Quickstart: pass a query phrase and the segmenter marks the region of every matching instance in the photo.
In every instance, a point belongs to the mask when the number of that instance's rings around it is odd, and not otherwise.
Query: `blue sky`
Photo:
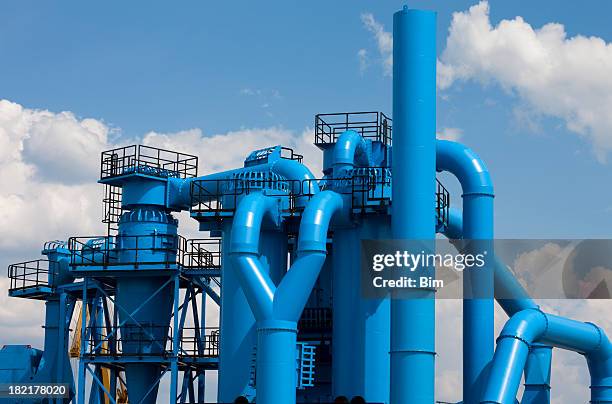
[[[4,55],[0,68],[0,96],[28,107],[73,112],[78,116],[95,118],[119,129],[122,136],[135,137],[149,131],[171,132],[200,127],[205,135],[239,129],[278,126],[299,132],[312,124],[315,112],[366,110],[391,111],[391,78],[384,75],[381,67],[373,64],[361,72],[357,52],[362,48],[375,55],[376,42],[359,17],[368,11],[390,32],[393,11],[401,7],[402,2],[240,2],[184,2],[179,6],[166,3],[105,2],[96,4],[79,2],[37,2],[23,1],[0,4],[0,54]],[[463,140],[479,152],[489,165],[497,185],[497,234],[509,236],[605,237],[612,222],[612,190],[606,185],[612,177],[608,165],[595,161],[586,141],[569,133],[559,118],[539,117],[537,132],[518,121],[512,109],[521,102],[494,83],[486,86],[467,81],[444,92],[448,99],[438,101],[438,126],[459,128],[464,132]],[[582,2],[579,13],[571,2],[490,1],[491,23],[520,15],[535,28],[549,22],[562,22],[569,36],[580,34],[612,39],[612,28],[606,20],[612,5],[604,1]],[[444,49],[452,12],[465,10],[475,2],[413,1],[410,6],[438,10],[438,52]]]
[[[0,2],[0,189],[0,265],[36,257],[42,241],[80,234],[101,234],[101,188],[96,183],[99,150],[130,142],[143,142],[200,155],[202,170],[235,168],[253,147],[281,143],[298,148],[309,165],[318,166],[318,154],[309,147],[315,113],[378,109],[391,114],[391,77],[387,74],[392,14],[404,4],[398,1],[218,2],[127,2],[35,1]],[[609,238],[612,225],[612,48],[611,2],[507,1],[491,0],[487,6],[474,1],[410,1],[408,6],[438,11],[438,52],[444,68],[438,96],[438,131],[457,137],[480,154],[492,173],[496,188],[496,236],[502,238]],[[0,343],[41,343],[42,310],[37,303],[21,302],[19,314],[14,301],[0,291]],[[585,402],[588,382],[580,357],[556,355],[553,392],[558,402]],[[439,347],[443,376],[438,379],[446,400],[460,390],[459,356],[454,342],[442,341]],[[559,304],[549,309],[612,328],[608,301]],[[448,309],[440,324],[446,336],[460,328],[460,314]],[[457,202],[460,193],[455,179],[443,177]],[[565,386],[566,374],[577,383]],[[506,317],[496,316],[498,329]]]

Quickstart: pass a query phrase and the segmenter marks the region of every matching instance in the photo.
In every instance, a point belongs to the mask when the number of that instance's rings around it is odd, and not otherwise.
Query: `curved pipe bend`
[[[371,159],[366,139],[355,131],[353,130],[347,130],[339,136],[334,147],[333,156],[333,165],[334,171],[339,171],[343,168],[351,168],[356,165],[366,166],[366,167],[371,165]],[[335,174],[339,174],[339,172],[335,172]]]
[[[479,194],[494,196],[493,184],[488,170],[485,164],[475,152],[466,146],[457,142],[442,140],[436,140],[436,162],[438,171],[447,171],[453,173],[461,183],[464,195]]]
[[[300,224],[298,243],[298,257],[277,287],[272,282],[264,265],[259,258],[259,237],[263,219],[267,214],[274,218],[277,214],[276,198],[266,196],[260,193],[250,194],[244,197],[238,205],[232,228],[230,248],[230,255],[235,265],[242,288],[257,320],[278,320],[297,321],[315,283],[325,259],[327,234],[330,222],[334,214],[343,207],[343,201],[339,194],[332,191],[323,191],[314,195],[304,210]]]
[[[612,401],[612,346],[604,331],[599,327],[591,323],[585,323],[545,313],[538,309],[528,309],[515,314],[505,325],[500,335],[481,403],[490,403],[505,404],[514,403],[521,377],[531,345],[538,342],[580,353],[586,357],[591,377],[591,403],[608,402]]]
[[[239,281],[255,317],[258,319],[263,318],[270,318],[272,315],[274,294],[276,289],[267,269],[259,258],[259,240],[263,219],[267,216],[274,220],[277,207],[277,202],[274,198],[268,197],[261,193],[253,193],[244,197],[238,205],[232,226],[230,245],[230,258],[234,263]]]
[[[456,142],[436,140],[436,167],[438,171],[448,171],[458,179],[463,190],[462,239],[490,241],[494,238],[494,201],[493,184],[485,164],[473,151],[464,145]],[[493,322],[494,308],[493,300],[489,298],[463,299],[463,370],[464,376],[463,380],[464,402],[471,404],[477,402],[482,391],[483,379],[489,362],[494,352],[494,326]],[[485,271],[470,271],[464,279],[464,286],[476,292],[476,296],[485,295],[494,288],[494,276],[491,270]]]

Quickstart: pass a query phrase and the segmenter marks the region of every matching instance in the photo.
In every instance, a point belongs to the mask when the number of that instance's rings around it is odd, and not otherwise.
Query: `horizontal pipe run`
[[[228,180],[232,179],[235,175],[246,172],[259,171],[269,171],[279,175],[287,180],[291,180],[292,192],[295,195],[301,194],[312,195],[321,191],[313,173],[303,164],[295,160],[281,158],[277,161],[210,174],[195,178],[188,178],[184,179],[176,178],[168,178],[167,203],[170,208],[178,210],[188,210],[192,205],[191,184],[195,181],[200,181],[202,188],[201,193],[206,194],[215,195],[218,191],[216,181]]]

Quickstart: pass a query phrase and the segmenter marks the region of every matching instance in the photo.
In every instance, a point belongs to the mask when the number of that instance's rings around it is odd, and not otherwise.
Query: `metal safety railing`
[[[193,214],[205,214],[217,216],[230,215],[235,211],[238,201],[242,195],[246,195],[255,190],[266,189],[266,194],[272,196],[284,196],[288,198],[292,183],[300,183],[296,180],[291,180],[267,178],[258,172],[251,172],[252,177],[221,179],[209,179],[195,180],[191,182],[191,207],[190,212]]]
[[[184,270],[207,268],[206,269],[221,269],[221,238],[193,239],[187,239],[180,236],[179,240],[178,263]]]
[[[94,326],[86,326],[85,330],[86,342],[85,354],[88,356],[104,356],[127,355],[147,356],[164,354],[170,355],[173,349],[172,336],[172,329],[169,325],[143,324],[125,324],[118,327]]]
[[[68,247],[71,253],[71,266],[91,266],[134,265],[152,264],[168,267],[177,262],[178,236],[170,234],[150,234],[152,235],[118,236],[83,236],[71,237],[68,242]]]
[[[129,265],[137,267],[141,265],[153,265],[160,268],[168,268],[175,265],[184,269],[220,269],[221,247],[220,239],[213,238],[203,239],[187,239],[179,235],[156,233],[158,234],[130,236],[121,235],[117,236],[81,236],[71,237],[68,242],[68,248],[71,253],[70,266],[77,267],[99,266],[106,267],[121,265]]]
[[[190,327],[185,327],[181,329],[180,335],[181,347],[181,355],[193,357],[218,357],[219,355],[220,332],[218,327],[208,327],[204,328]]]
[[[42,259],[38,259],[12,264],[8,266],[8,277],[10,281],[9,289],[10,291],[19,290],[42,286],[48,286],[53,283],[54,274],[50,269],[50,265],[51,261]]]
[[[193,181],[191,185],[191,212],[216,217],[232,216],[235,211],[240,198],[256,189],[266,188],[267,195],[288,199],[286,212],[290,214],[298,214],[304,207],[304,200],[308,200],[313,197],[316,189],[330,189],[345,195],[351,195],[351,214],[366,214],[386,209],[391,203],[392,183],[392,170],[388,167],[359,167],[354,169],[345,178],[335,178],[327,177],[301,180],[293,179],[263,179],[248,180],[236,178],[229,179],[199,180]],[[450,200],[449,192],[437,178],[436,185],[435,207],[438,226],[448,226]]]
[[[86,326],[85,330],[86,340],[86,348],[84,352],[88,356],[103,356],[134,355],[138,356],[171,355],[174,347],[172,327],[168,325],[148,324],[126,324],[114,327],[100,326]],[[182,327],[179,333],[179,356],[184,357],[219,357],[220,332],[218,327],[207,327],[203,328],[191,327]]]
[[[124,175],[137,173],[166,178],[170,177],[177,178],[189,178],[197,176],[198,160],[197,156],[167,150],[143,145],[132,145],[105,151],[101,155],[101,167],[100,178],[104,179],[116,177]]]
[[[349,112],[347,113],[335,113],[317,114],[315,117],[315,145],[322,145],[335,143],[340,134],[347,130],[354,130],[362,136],[367,139],[378,141],[390,146],[392,139],[392,120],[381,112]]]

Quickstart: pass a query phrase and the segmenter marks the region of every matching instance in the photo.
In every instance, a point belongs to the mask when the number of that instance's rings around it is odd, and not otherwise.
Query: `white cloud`
[[[463,136],[463,130],[459,128],[451,127],[445,127],[440,130],[437,134],[437,138],[443,140],[456,141],[460,140]]]
[[[393,57],[392,53],[393,47],[393,41],[392,34],[384,29],[384,26],[374,18],[373,14],[369,13],[361,13],[361,20],[364,26],[369,32],[373,34],[381,60],[380,60],[383,67],[383,71],[386,76],[392,76]]]
[[[54,113],[43,110],[32,110],[6,100],[0,100],[0,185],[3,191],[0,195],[0,249],[12,248],[31,249],[48,239],[82,233],[90,233],[100,229],[101,207],[100,203],[101,189],[96,183],[99,167],[99,152],[108,146],[107,137],[109,130],[102,122],[91,119],[79,120],[70,112]]]
[[[364,73],[366,69],[367,71],[368,65],[368,55],[367,50],[362,48],[357,53],[359,64],[360,73]]]
[[[568,37],[562,24],[550,23],[536,29],[519,16],[511,20],[505,19],[492,26],[489,15],[489,5],[487,1],[482,1],[465,12],[454,13],[445,49],[442,53],[438,71],[438,85],[443,89],[450,87],[454,82],[471,80],[483,84],[496,83],[509,93],[514,94],[534,113],[561,119],[569,130],[589,140],[599,160],[603,162],[612,148],[612,100],[612,45],[599,37],[579,35]]]

